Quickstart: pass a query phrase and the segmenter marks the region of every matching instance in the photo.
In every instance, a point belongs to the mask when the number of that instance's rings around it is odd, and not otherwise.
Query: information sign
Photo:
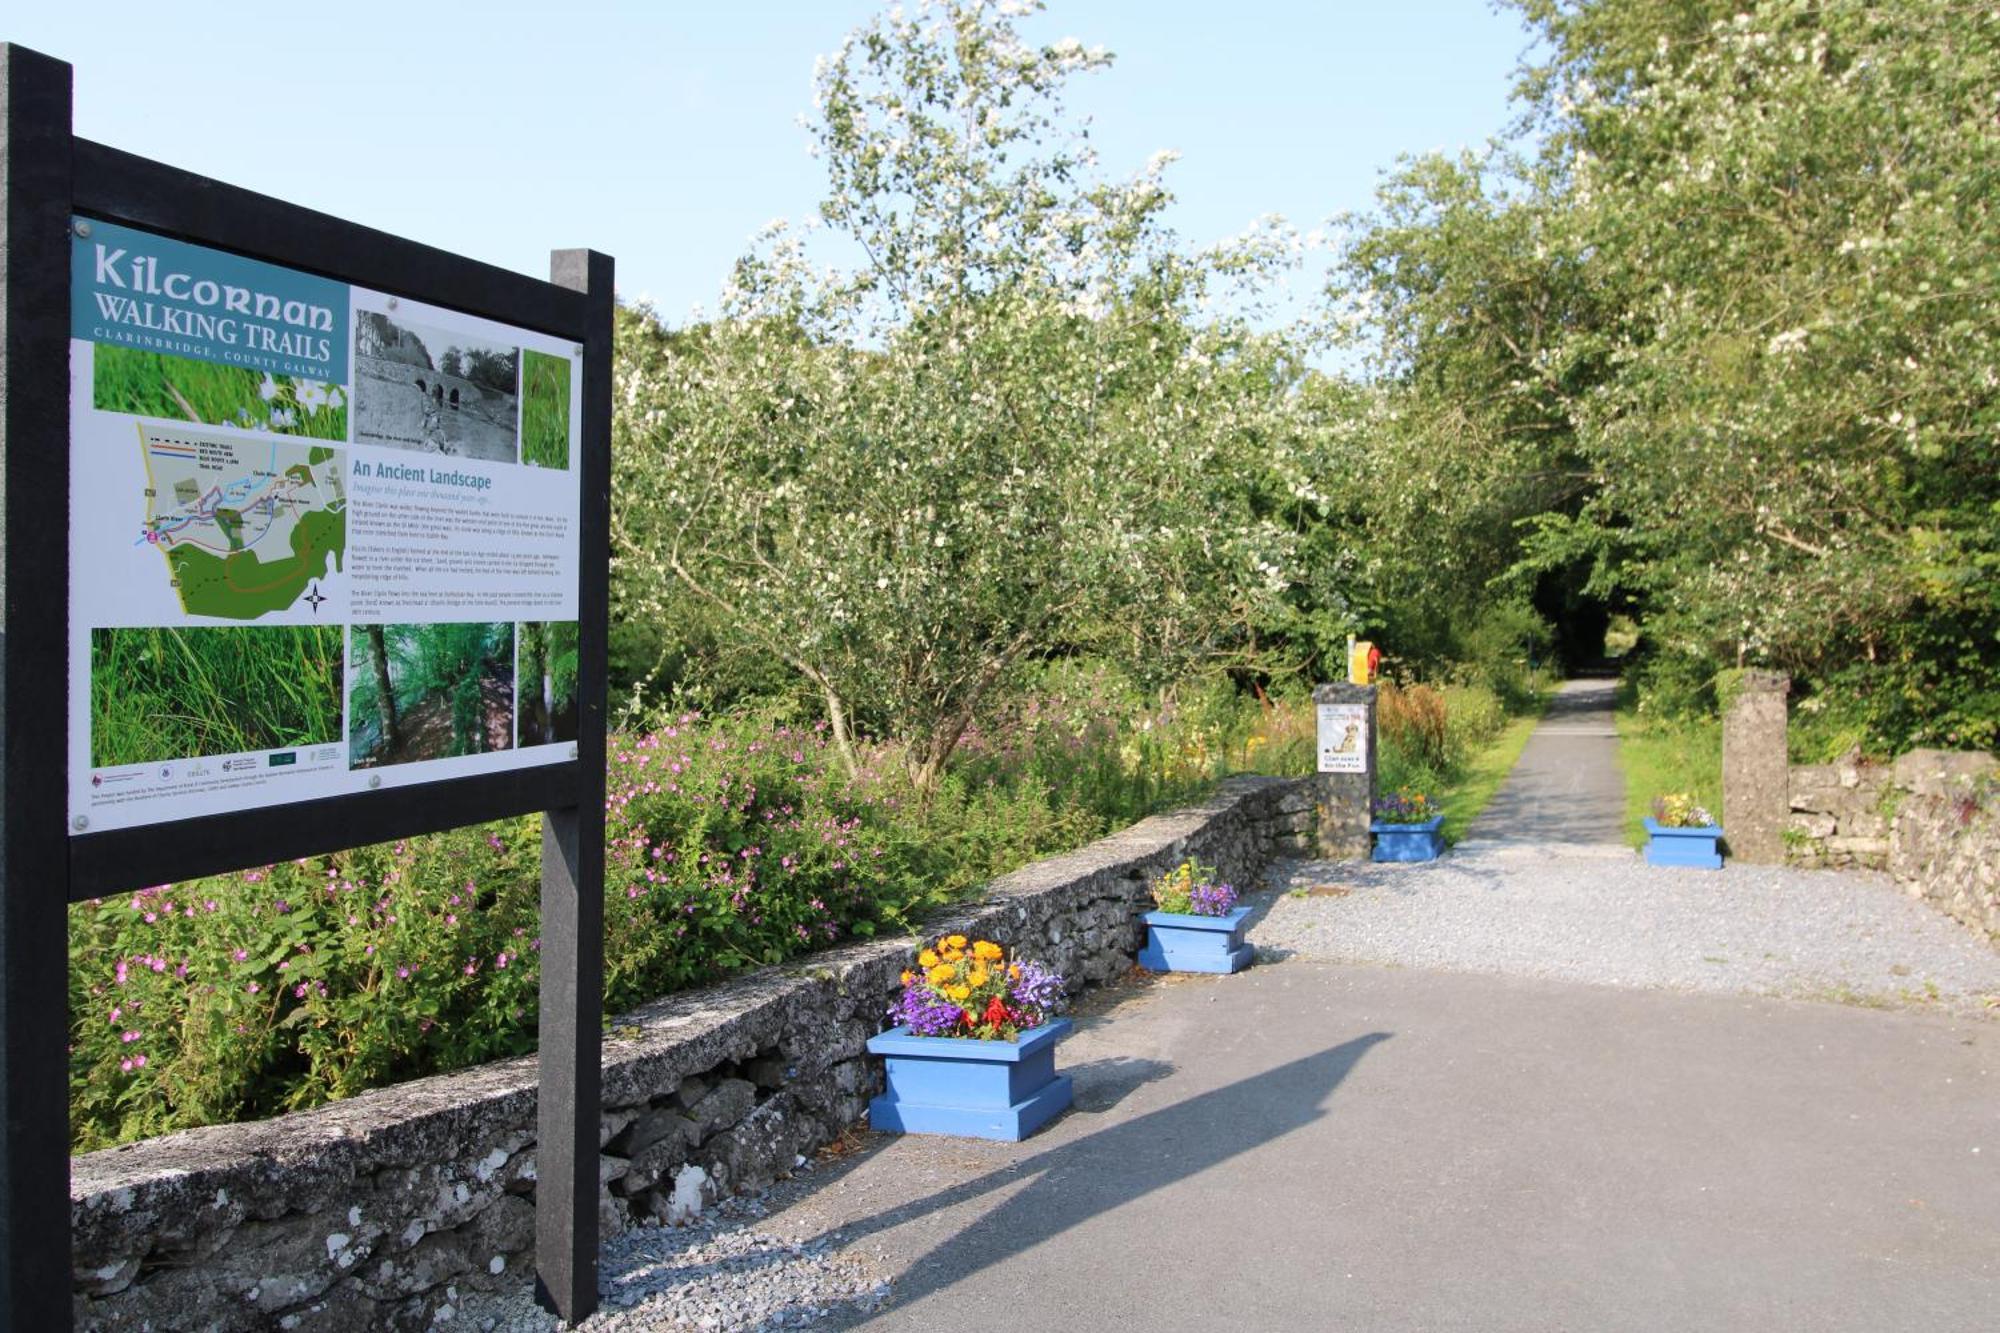
[[[0,1328],[62,1330],[73,1319],[65,1030],[67,905],[136,888],[542,812],[535,1262],[538,1297],[573,1325],[597,1305],[613,271],[610,256],[583,249],[552,252],[550,282],[527,277],[74,137],[70,66],[0,42],[0,687],[0,1114]]]
[[[74,835],[530,766],[575,757],[582,348],[543,334],[100,220],[76,216],[71,226],[69,831]]]

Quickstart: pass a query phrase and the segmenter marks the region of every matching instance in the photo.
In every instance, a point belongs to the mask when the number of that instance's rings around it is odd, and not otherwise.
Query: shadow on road
[[[1140,1058],[1119,1056],[1092,1061],[1065,1069],[1075,1080],[1074,1109],[1087,1113],[1102,1113],[1113,1108],[1132,1092],[1144,1085],[1171,1076],[1176,1067],[1166,1062]]]
[[[899,1227],[1007,1187],[1020,1187],[961,1230],[950,1232],[895,1282],[894,1307],[907,1307],[987,1267],[1004,1262],[1092,1218],[1195,1175],[1323,1118],[1331,1093],[1369,1050],[1392,1034],[1374,1032],[1071,1141],[911,1203],[839,1226],[842,1244]],[[1136,1068],[1125,1073],[1144,1082],[1160,1074]]]

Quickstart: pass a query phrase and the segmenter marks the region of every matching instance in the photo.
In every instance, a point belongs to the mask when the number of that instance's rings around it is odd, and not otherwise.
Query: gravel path
[[[1879,1005],[1934,1004],[1959,1013],[2000,1007],[2000,953],[1920,901],[1905,897],[1885,875],[1731,864],[1720,872],[1652,867],[1627,848],[1556,848],[1468,842],[1434,863],[1410,866],[1290,861],[1273,864],[1248,936],[1262,960],[1288,957],[1548,978],[1600,984],[1717,992],[1744,992]]]
[[[605,1242],[600,1263],[600,1310],[574,1327],[593,1333],[680,1333],[684,1330],[748,1331],[809,1328],[838,1307],[871,1312],[886,1299],[890,1285],[872,1276],[860,1261],[836,1253],[838,1234],[798,1243],[757,1229],[768,1210],[763,1195],[726,1199],[686,1226],[636,1226]],[[467,1293],[441,1327],[495,1333],[547,1333],[568,1327],[537,1306],[527,1285],[491,1292]]]

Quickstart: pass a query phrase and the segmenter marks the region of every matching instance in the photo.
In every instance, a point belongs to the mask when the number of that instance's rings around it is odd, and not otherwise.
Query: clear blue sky
[[[75,64],[79,135],[510,268],[544,276],[549,248],[587,244],[617,257],[621,295],[650,297],[671,323],[714,298],[731,263],[766,221],[808,216],[822,188],[796,117],[809,108],[812,62],[887,0],[802,0],[427,4],[350,3],[319,6],[216,0],[199,5],[25,0],[0,19],[0,35]],[[1167,178],[1179,197],[1169,221],[1190,243],[1214,242],[1275,211],[1306,228],[1341,210],[1367,208],[1378,173],[1401,153],[1479,144],[1506,124],[1511,74],[1527,43],[1516,17],[1481,0],[1253,0],[1233,7],[1163,0],[1056,0],[1026,30],[1042,40],[1068,35],[1117,53],[1114,66],[1074,85],[1071,109],[1090,116],[1106,171],[1129,175],[1163,147],[1183,154]]]

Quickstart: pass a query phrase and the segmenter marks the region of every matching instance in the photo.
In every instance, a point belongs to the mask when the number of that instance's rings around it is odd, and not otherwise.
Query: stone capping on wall
[[[532,1264],[536,1067],[530,1056],[412,1081],[268,1121],[185,1131],[72,1159],[71,1183],[77,1329],[358,1330],[427,1327],[459,1299],[459,1289],[520,1281]],[[678,1218],[724,1192],[764,1187],[862,1118],[881,1077],[862,1046],[880,1028],[913,942],[896,939],[853,944],[650,1003],[616,1021],[604,1044],[601,1222],[608,1236],[637,1218]],[[979,896],[926,923],[931,934],[953,931],[993,937],[1060,970],[1076,990],[1124,973],[1142,941],[1149,880],[1187,856],[1198,856],[1240,886],[1252,884],[1273,855],[1303,854],[1312,843],[1313,795],[1307,779],[1230,778],[1203,804],[1150,818],[1074,852],[1035,863],[991,882]]]
[[[1989,754],[1923,749],[1903,754],[1891,764],[1870,763],[1852,754],[1828,765],[1795,765],[1789,771],[1788,860],[1802,866],[1886,869],[1910,895],[1922,898],[1969,926],[2000,943],[2000,760]]]

